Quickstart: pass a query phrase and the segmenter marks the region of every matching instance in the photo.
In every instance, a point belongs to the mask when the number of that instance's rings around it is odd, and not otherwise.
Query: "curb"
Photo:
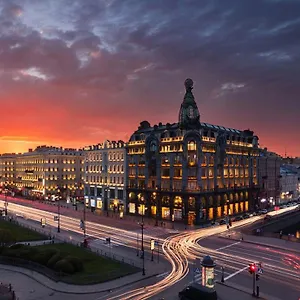
[[[66,294],[73,294],[84,295],[102,293],[108,292],[124,287],[128,285],[134,284],[142,281],[156,276],[160,274],[160,273],[155,274],[148,276],[142,278],[137,280],[116,286],[112,288],[99,290],[87,292],[75,292],[62,290],[51,287],[40,280],[35,277],[37,276],[30,275],[25,272],[21,270],[14,270],[4,265],[0,265],[0,269],[17,273],[20,273],[32,279],[40,284],[45,287],[53,291]],[[82,285],[82,287],[85,287],[90,285]],[[101,283],[99,284],[105,284],[105,282]],[[81,286],[79,285],[73,285],[76,286]],[[43,276],[45,275],[40,274]],[[50,280],[49,277],[48,280]]]
[[[229,284],[220,282],[221,281],[216,281],[216,283],[233,289],[244,293],[248,295],[252,295],[253,294],[246,289],[247,288],[240,287],[236,285]],[[262,296],[258,297],[258,299],[267,300],[271,298],[260,297]],[[255,298],[257,298],[256,296]]]
[[[229,238],[221,236],[218,236],[218,238],[227,239],[225,240],[239,241],[243,243],[246,243],[258,245],[262,246],[276,249],[281,250],[293,252],[299,253],[300,255],[300,251],[295,249],[286,248],[274,245],[261,243],[258,242],[248,241],[243,240],[234,238]]]

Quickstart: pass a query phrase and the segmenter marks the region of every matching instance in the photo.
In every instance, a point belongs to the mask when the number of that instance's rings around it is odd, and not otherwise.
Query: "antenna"
[[[285,149],[285,158],[287,158],[286,146]]]

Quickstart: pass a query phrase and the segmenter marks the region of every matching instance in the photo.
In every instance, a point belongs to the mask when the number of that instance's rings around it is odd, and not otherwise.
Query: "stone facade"
[[[286,165],[282,165],[280,169],[281,177],[280,184],[281,182],[281,189],[280,202],[283,203],[290,201],[293,201],[298,199],[300,194],[300,167],[296,165],[293,165],[290,164]]]
[[[126,201],[126,194],[125,190],[126,184],[126,154],[125,143],[122,141],[114,142],[116,141],[105,141],[104,143],[92,146],[85,147],[85,196],[86,205],[92,209],[90,210],[102,210],[106,211],[111,210],[115,212],[119,211],[123,211]]]
[[[11,183],[11,186],[22,192],[23,195],[35,196],[42,198],[52,195],[57,194],[59,189],[61,194],[65,197],[68,195],[71,196],[79,196],[83,195],[83,152],[75,149],[69,149],[47,146],[39,146],[33,152],[30,148],[28,152],[11,156],[12,165],[14,168],[14,179]],[[0,158],[1,163],[5,162],[7,155],[2,155]]]
[[[163,220],[180,221],[189,224],[197,224],[229,215],[244,212],[254,208],[258,200],[258,159],[261,151],[258,146],[258,138],[249,130],[242,131],[200,122],[200,115],[192,93],[193,83],[189,78],[185,83],[186,91],[180,110],[178,123],[162,125],[162,123],[152,126],[146,121],[141,122],[138,130],[133,133],[127,146],[127,161],[128,179],[127,194],[128,200],[127,213],[132,214],[144,214],[149,217],[153,217],[158,221]]]
[[[267,207],[279,204],[280,203],[281,181],[280,167],[282,164],[282,157],[275,153],[269,151],[265,148],[261,153],[259,160],[259,164],[258,181],[261,188],[259,199],[259,207]]]
[[[15,166],[16,162],[16,154],[14,153],[10,154],[4,154],[0,155],[0,181],[1,187],[3,184],[12,185],[13,185],[15,181],[16,175],[16,170]]]

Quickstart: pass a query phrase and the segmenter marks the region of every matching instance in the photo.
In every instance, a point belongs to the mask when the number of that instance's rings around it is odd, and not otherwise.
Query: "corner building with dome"
[[[154,218],[159,222],[166,220],[169,221],[182,222],[189,225],[203,223],[229,215],[233,215],[251,210],[257,205],[259,192],[258,181],[258,161],[261,150],[258,146],[258,137],[250,130],[239,130],[201,122],[199,111],[192,91],[194,82],[188,78],[185,82],[186,92],[180,108],[178,122],[171,124],[161,124],[151,126],[148,121],[141,122],[139,127],[132,135],[127,145],[127,213],[133,215],[143,215]]]

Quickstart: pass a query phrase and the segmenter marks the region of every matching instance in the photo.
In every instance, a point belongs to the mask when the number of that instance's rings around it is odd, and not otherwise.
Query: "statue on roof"
[[[200,120],[200,116],[197,105],[195,101],[194,96],[192,92],[193,86],[193,80],[189,78],[187,79],[186,79],[184,83],[186,91],[183,102],[182,102],[179,114],[179,124],[181,129],[187,129],[185,130],[194,129],[198,129],[201,127]]]

